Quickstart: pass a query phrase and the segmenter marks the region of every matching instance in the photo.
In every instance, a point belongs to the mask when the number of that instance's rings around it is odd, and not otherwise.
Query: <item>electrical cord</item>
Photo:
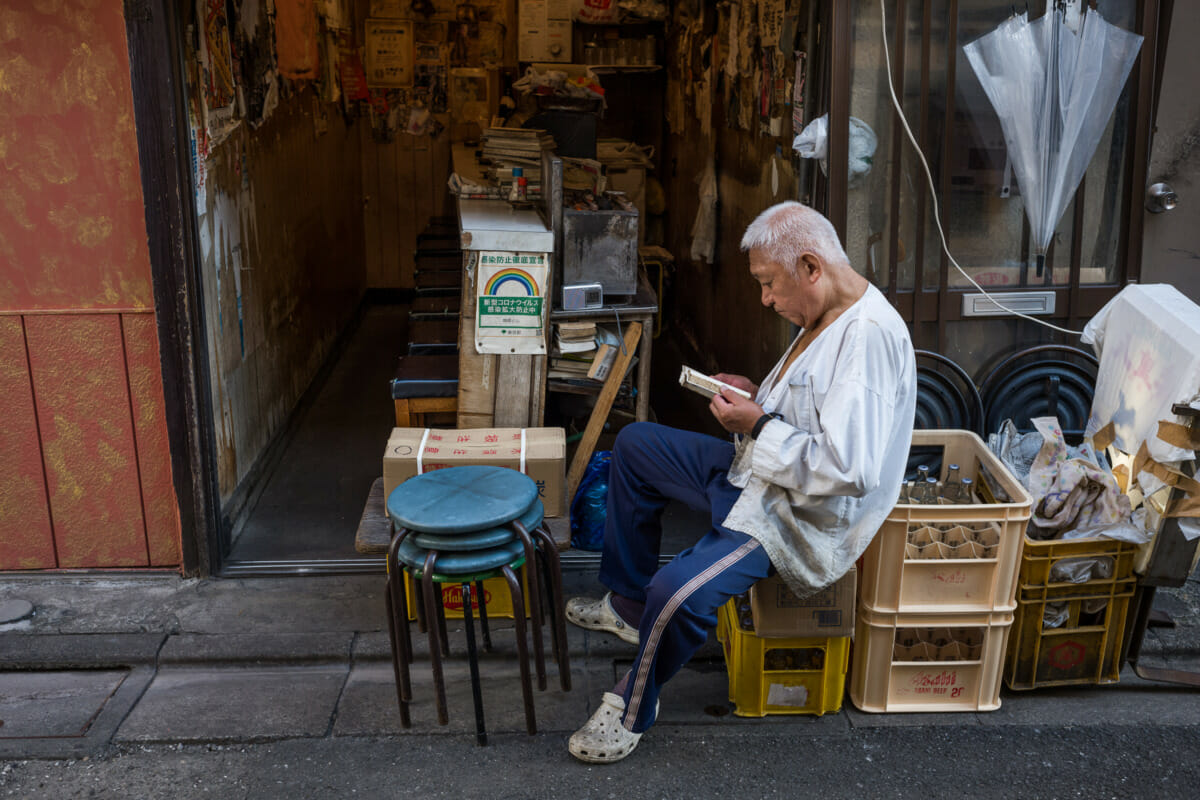
[[[934,221],[938,231],[943,251],[954,266],[966,279],[973,286],[999,308],[1009,314],[1061,332],[1081,337],[1084,332],[1061,327],[1007,307],[997,300],[974,280],[962,267],[950,252],[942,224],[936,189],[929,166],[908,124],[895,91],[887,32],[887,19],[884,0],[880,0],[881,23],[881,34],[890,96],[900,122],[922,165],[929,186]]]

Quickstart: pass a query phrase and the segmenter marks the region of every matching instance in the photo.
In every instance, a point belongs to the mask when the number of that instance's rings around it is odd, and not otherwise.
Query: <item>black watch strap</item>
[[[751,438],[756,440],[764,427],[770,421],[775,417],[771,414],[763,414],[756,422],[750,434]]]

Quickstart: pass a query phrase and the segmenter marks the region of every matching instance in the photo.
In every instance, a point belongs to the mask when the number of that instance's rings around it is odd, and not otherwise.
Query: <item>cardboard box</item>
[[[460,430],[429,429],[421,461],[423,471],[469,465],[492,465],[519,469],[521,458],[521,428],[493,429],[480,428]],[[547,518],[565,516],[567,512],[565,469],[565,431],[561,428],[529,428],[525,430],[525,473],[536,482]],[[398,484],[417,474],[417,452],[427,429],[415,428],[394,428],[387,444],[383,460],[385,499]]]
[[[837,637],[853,635],[855,619],[856,568],[852,568],[845,576],[827,588],[803,599],[798,599],[778,576],[761,580],[750,589],[751,605],[756,635],[762,637]]]

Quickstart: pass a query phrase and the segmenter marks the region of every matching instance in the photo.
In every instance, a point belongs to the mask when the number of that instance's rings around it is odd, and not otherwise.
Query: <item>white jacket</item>
[[[759,540],[782,579],[801,597],[839,580],[865,550],[898,499],[911,442],[917,390],[915,360],[907,326],[887,300],[873,285],[865,294],[813,340],[782,376],[780,371],[795,341],[763,382],[755,399],[767,413],[778,412],[783,418],[767,422],[756,440],[741,436],[727,479],[743,492],[722,524]]]

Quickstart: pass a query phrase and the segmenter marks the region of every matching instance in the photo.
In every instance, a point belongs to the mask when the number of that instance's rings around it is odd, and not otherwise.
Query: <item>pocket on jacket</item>
[[[819,414],[815,406],[815,398],[811,384],[806,380],[790,387],[796,417],[795,421],[787,420],[798,429],[810,433],[815,433],[821,430]]]

